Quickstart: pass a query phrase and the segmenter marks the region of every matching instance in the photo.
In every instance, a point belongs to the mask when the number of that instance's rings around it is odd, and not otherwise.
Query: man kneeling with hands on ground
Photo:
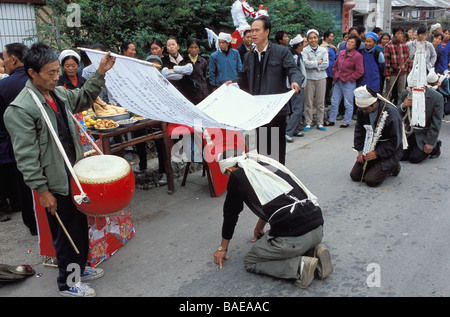
[[[237,156],[233,155],[234,150],[228,150],[219,156],[219,164],[222,172],[228,177],[227,194],[223,211],[222,242],[214,254],[214,261],[222,268],[223,263],[227,258],[226,254],[240,213],[243,209],[245,203],[259,218],[254,231],[255,236],[252,247],[244,259],[245,269],[250,272],[270,275],[278,278],[295,279],[295,284],[301,288],[306,288],[312,281],[316,273],[317,278],[322,279],[332,273],[333,269],[329,250],[320,244],[323,236],[323,219],[321,210],[317,203],[317,199],[300,181],[296,176],[283,165],[272,159],[258,154],[248,153]],[[264,234],[264,227],[267,221],[270,225],[270,230]]]

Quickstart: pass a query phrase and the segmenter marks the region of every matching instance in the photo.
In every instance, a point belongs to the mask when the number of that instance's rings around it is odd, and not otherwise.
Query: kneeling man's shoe
[[[430,158],[438,158],[440,156],[441,152],[440,148],[442,144],[442,141],[440,140],[438,140],[435,147],[431,153],[430,154]]]
[[[394,167],[391,171],[391,175],[396,176],[398,176],[400,172],[401,168],[400,163],[398,163],[398,165]]]
[[[295,284],[299,287],[302,288],[306,288],[310,285],[314,278],[315,271],[317,267],[318,263],[318,259],[316,258],[306,256],[302,256],[301,260],[300,269],[300,279],[296,280]]]
[[[321,245],[317,245],[314,250],[315,254],[315,256],[318,260],[318,264],[317,268],[316,273],[317,278],[321,280],[327,277],[328,275],[332,273],[334,269],[331,260],[331,256],[329,251],[325,246]]]

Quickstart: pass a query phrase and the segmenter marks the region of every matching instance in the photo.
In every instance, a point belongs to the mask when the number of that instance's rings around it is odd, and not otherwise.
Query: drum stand
[[[57,268],[57,261],[55,257],[52,257],[44,255],[42,256],[43,260],[43,264],[44,266],[53,267]]]

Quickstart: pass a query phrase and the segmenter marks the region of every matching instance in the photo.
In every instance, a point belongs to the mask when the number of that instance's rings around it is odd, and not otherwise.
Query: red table
[[[164,149],[163,154],[162,152],[168,183],[168,193],[171,194],[175,191],[173,173],[171,162],[171,149],[172,141],[168,133],[168,124],[165,122],[154,120],[151,120],[140,123],[134,125],[127,127],[120,127],[116,130],[102,134],[99,130],[91,130],[91,134],[95,137],[102,138],[104,154],[112,154],[120,151],[129,146],[155,139],[163,139]],[[112,144],[110,142],[110,137],[114,137],[124,135],[124,141]],[[145,135],[137,137],[130,136],[130,132],[137,131],[140,130],[145,130]]]

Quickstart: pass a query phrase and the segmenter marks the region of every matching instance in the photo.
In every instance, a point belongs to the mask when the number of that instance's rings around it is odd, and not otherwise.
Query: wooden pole
[[[66,229],[59,216],[57,212],[55,210],[55,215],[62,228],[77,254],[81,254],[80,253],[73,241],[70,235]]]

